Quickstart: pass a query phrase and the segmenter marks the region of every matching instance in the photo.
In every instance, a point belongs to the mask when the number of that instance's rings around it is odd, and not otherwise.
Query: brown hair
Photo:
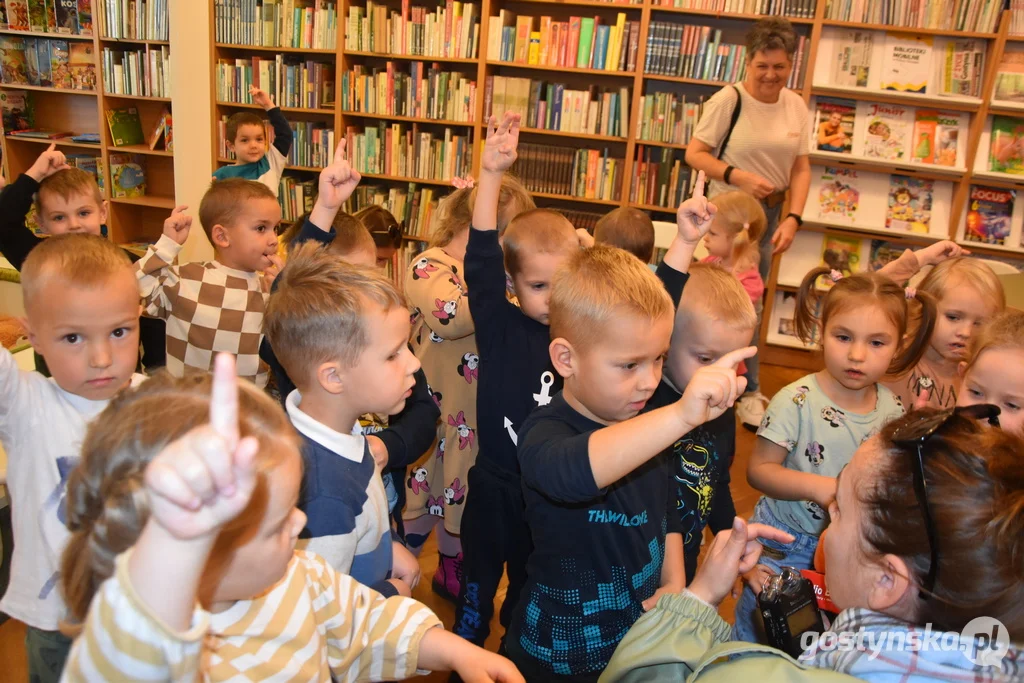
[[[766,228],[767,222],[764,210],[760,202],[748,193],[738,190],[717,194],[712,201],[717,210],[714,216],[714,224],[723,228],[732,236],[732,253],[733,271],[739,273],[756,268],[760,260],[759,241]]]
[[[167,445],[209,419],[212,374],[186,369],[184,377],[176,378],[162,370],[136,388],[121,392],[91,424],[83,443],[80,464],[71,472],[67,486],[67,526],[72,534],[61,558],[60,574],[63,597],[70,611],[64,631],[73,632],[81,629],[91,601],[102,582],[113,574],[115,557],[135,544],[148,518],[149,510],[143,479],[146,467]],[[239,429],[241,437],[254,436],[260,443],[257,463],[262,473],[281,461],[283,441],[298,449],[298,438],[279,404],[249,382],[239,382]],[[266,498],[266,478],[261,475],[250,508]],[[249,523],[251,516],[244,513],[227,527]]]
[[[808,343],[812,341],[815,330],[819,330],[823,337],[829,319],[833,316],[860,305],[873,304],[881,308],[897,330],[897,349],[888,369],[888,374],[899,375],[917,364],[927,347],[935,323],[936,313],[934,300],[926,292],[918,292],[916,298],[920,305],[919,322],[911,337],[907,338],[910,315],[905,290],[888,278],[877,273],[860,273],[840,278],[824,296],[820,306],[820,315],[815,312],[818,302],[822,298],[814,288],[818,278],[829,275],[831,270],[825,266],[809,271],[801,283],[797,296],[795,324],[798,337]]]
[[[714,321],[720,321],[735,329],[746,329],[753,330],[757,324],[757,316],[749,295],[735,276],[719,265],[710,263],[695,263],[690,266],[688,279],[676,313],[676,329],[684,330],[695,314],[699,313]]]
[[[393,214],[381,205],[375,204],[371,204],[356,212],[354,215],[368,231],[388,232],[392,228],[396,226],[400,228],[401,224]]]
[[[358,216],[339,212],[332,223],[336,235],[326,249],[329,253],[343,257],[358,251],[368,251],[376,255],[377,247],[368,229]]]
[[[365,324],[365,313],[368,304],[374,304],[386,310],[405,306],[405,301],[392,282],[378,269],[349,264],[331,254],[315,242],[297,246],[290,255],[288,263],[277,278],[277,289],[270,296],[264,316],[264,332],[286,372],[301,390],[312,378],[312,371],[321,363],[336,360],[350,365],[356,362],[368,343],[368,334]]]
[[[93,287],[107,282],[111,276],[119,272],[131,271],[132,265],[125,252],[103,236],[81,233],[54,236],[44,240],[30,251],[23,264],[21,271],[22,292],[26,307],[30,309],[39,289],[46,280],[55,276],[60,278],[70,287]]]
[[[247,202],[260,199],[278,200],[271,189],[260,182],[238,178],[232,178],[213,182],[202,198],[199,209],[200,222],[208,238],[212,241],[212,230],[215,225],[226,225],[232,222]]]
[[[57,172],[41,181],[34,199],[34,204],[37,211],[43,213],[44,194],[51,193],[60,197],[66,201],[75,196],[86,195],[91,195],[98,207],[102,207],[104,200],[95,176],[91,173],[79,168],[72,167]]]
[[[265,125],[263,119],[258,115],[251,112],[238,112],[227,119],[225,133],[227,141],[233,144],[237,138],[239,128],[249,125],[259,126],[265,133]]]
[[[979,259],[967,257],[956,257],[944,261],[932,268],[916,287],[918,292],[925,291],[938,301],[944,296],[950,287],[964,283],[975,288],[981,295],[996,306],[997,311],[1002,311],[1005,307],[1005,294],[1001,281],[991,268]]]
[[[597,221],[593,233],[595,243],[602,243],[621,248],[635,255],[645,263],[650,262],[653,256],[655,241],[655,232],[652,220],[646,212],[630,207],[620,207],[609,212]]]
[[[291,248],[291,244],[300,232],[307,219],[309,218],[310,212],[305,212],[291,223],[286,226],[283,222],[278,226],[277,231],[279,238],[279,243],[284,245],[286,250]]]
[[[747,59],[752,61],[758,52],[764,52],[783,49],[791,62],[796,49],[798,40],[790,20],[780,17],[765,17],[755,23],[746,36]]]
[[[993,349],[1003,349],[1024,350],[1024,313],[1013,310],[1007,310],[990,320],[974,338],[971,347],[967,367],[972,366],[983,351]]]
[[[921,446],[929,509],[936,533],[939,566],[932,599],[918,602],[916,622],[934,624],[943,631],[959,631],[975,617],[983,615],[998,619],[1007,627],[1012,642],[1024,637],[1024,470],[1020,466],[1020,454],[1024,452],[1024,440],[1003,430],[990,428],[962,415],[954,415]],[[863,529],[869,552],[878,556],[892,554],[906,559],[913,581],[919,584],[930,568],[931,554],[923,513],[913,485],[917,446],[897,446],[892,439],[903,426],[934,414],[935,409],[925,407],[887,424],[879,435],[882,457],[873,485],[857,494],[867,511]]]
[[[474,187],[457,189],[440,200],[435,218],[434,224],[430,232],[430,247],[445,247],[456,237],[470,227],[477,191]],[[518,214],[536,207],[531,195],[519,181],[509,173],[503,174],[498,206],[498,230],[501,234],[514,217]]]
[[[624,250],[605,245],[596,245],[591,248],[577,251],[555,275],[552,282],[549,309],[549,318],[552,338],[563,337],[579,348],[583,348],[600,338],[603,332],[620,316],[633,315],[650,321],[673,313],[672,302],[662,283],[646,265]]]
[[[579,240],[571,223],[559,212],[551,209],[537,208],[520,213],[509,223],[502,240],[505,268],[510,275],[517,275],[522,267],[522,259],[525,252],[540,253],[569,253],[579,249]]]

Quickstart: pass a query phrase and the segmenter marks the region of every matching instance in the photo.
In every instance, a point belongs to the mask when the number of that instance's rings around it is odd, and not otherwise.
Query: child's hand
[[[594,237],[586,229],[580,228],[576,230],[576,232],[579,243],[582,248],[589,248],[594,246],[595,242]]]
[[[914,252],[918,259],[919,265],[922,267],[929,265],[936,265],[948,259],[965,255],[970,253],[968,250],[949,240],[943,240],[930,245]]]
[[[64,153],[56,149],[56,143],[51,143],[47,149],[42,153],[25,173],[36,181],[37,183],[50,176],[62,170],[70,168],[66,161]]]
[[[742,581],[748,585],[756,596],[760,594],[765,581],[775,573],[770,568],[762,564],[757,564],[751,569],[741,575]]]
[[[269,111],[275,107],[274,102],[266,92],[253,86],[250,86],[249,93],[254,103]]]
[[[351,167],[346,157],[346,141],[343,137],[339,142],[332,163],[323,169],[319,178],[319,192],[317,203],[322,204],[327,208],[337,211],[351,195],[361,179],[360,174]]]
[[[835,477],[820,476],[815,479],[809,498],[813,502],[827,510],[835,498],[837,490],[837,483]]]
[[[237,516],[248,504],[256,483],[255,458],[259,445],[255,438],[239,439],[238,420],[238,383],[233,355],[221,353],[215,359],[210,407],[210,423],[193,429],[184,436],[165,447],[147,467],[144,478],[153,520],[176,538],[187,540],[216,534],[223,525]]]
[[[677,405],[681,408],[683,422],[693,428],[716,418],[726,411],[742,395],[746,385],[746,377],[737,376],[736,369],[740,361],[751,357],[757,353],[756,347],[751,346],[732,351],[724,355],[713,364],[700,368],[694,375]]]
[[[382,470],[387,468],[389,459],[389,455],[386,444],[377,435],[367,435],[366,438],[368,447],[375,462]]]
[[[513,663],[506,658],[473,645],[473,650],[458,658],[452,670],[457,673],[464,683],[525,683],[525,680]]]
[[[669,594],[675,594],[681,592],[685,587],[685,585],[670,585],[672,584],[659,587],[653,595],[642,603],[642,607],[645,612],[654,608],[662,595]]]
[[[421,570],[417,557],[410,552],[407,548],[397,541],[393,541],[393,557],[392,576],[408,585],[410,589],[415,589],[418,584],[421,577]]]
[[[710,202],[704,197],[706,177],[704,171],[699,171],[691,197],[685,201],[681,203],[677,211],[677,225],[679,238],[690,244],[696,244],[709,230],[717,209],[715,205]]]
[[[481,157],[481,170],[496,173],[502,173],[512,166],[516,159],[519,133],[520,115],[512,112],[506,112],[504,117],[499,126],[495,117],[491,116],[487,124],[487,130],[485,144]]]
[[[188,236],[192,222],[192,217],[184,213],[189,208],[185,205],[181,205],[176,207],[165,221],[163,228],[163,234],[175,241],[179,245],[184,244]]]
[[[272,264],[262,272],[262,287],[264,292],[269,294],[272,290],[273,284],[283,267],[282,259],[277,254],[273,254],[267,258]]]

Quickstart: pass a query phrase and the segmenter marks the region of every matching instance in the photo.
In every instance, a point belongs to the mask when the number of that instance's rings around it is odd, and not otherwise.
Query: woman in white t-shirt
[[[785,87],[792,71],[797,38],[789,20],[773,17],[759,20],[746,36],[747,58],[745,79],[740,83],[723,88],[708,100],[686,152],[685,160],[694,170],[703,171],[711,181],[708,196],[738,188],[758,198],[764,207],[768,225],[761,238],[759,272],[767,283],[772,255],[788,249],[801,222],[810,182],[808,110],[801,96]],[[764,415],[768,400],[759,392],[756,356],[747,361],[748,391],[737,405],[737,413],[744,424],[756,429]],[[743,99],[739,116],[729,135],[730,123],[739,98]],[[782,206],[788,189],[789,195],[789,213],[780,222]]]

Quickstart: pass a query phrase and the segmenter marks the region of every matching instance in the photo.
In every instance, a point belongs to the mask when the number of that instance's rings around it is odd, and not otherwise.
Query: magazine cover
[[[860,171],[855,169],[824,167],[812,177],[811,206],[810,217],[827,223],[879,225],[883,217],[881,202],[873,202],[867,201],[869,197],[881,198],[887,190],[888,178],[884,175]]]
[[[864,140],[864,156],[887,160],[905,160],[909,158],[908,146],[914,120],[912,108],[891,104],[882,104],[861,102],[858,106],[858,118],[863,113],[865,123]]]
[[[994,116],[992,120],[992,127],[989,160],[989,171],[1015,174],[1024,174],[1024,119],[1001,116]]]
[[[54,11],[56,32],[63,34],[79,34],[78,19],[78,11],[77,0],[52,0]]]
[[[26,31],[30,30],[30,14],[27,0],[7,0],[5,5],[9,29],[16,31]]]
[[[868,270],[873,272],[898,259],[906,249],[905,245],[878,239],[873,239],[871,242]]]
[[[897,175],[891,175],[886,218],[886,228],[896,230],[924,233],[928,233],[930,226],[934,181]]]
[[[844,276],[848,276],[859,271],[861,241],[859,239],[826,235],[823,241],[822,254],[822,265],[838,271]],[[821,278],[819,285],[829,289],[833,283],[827,278]]]
[[[94,56],[94,46],[90,43],[77,41],[70,44],[69,51],[69,71],[73,89],[80,90],[96,90],[96,66]]]
[[[912,143],[912,161],[952,167],[957,166],[960,153],[960,134],[964,114],[929,110],[917,110]]]
[[[1010,232],[1015,196],[1015,190],[971,185],[964,235],[964,240],[1002,246]]]
[[[891,33],[886,35],[880,87],[884,90],[893,90],[903,92],[926,93],[929,79],[932,73],[932,39],[928,37],[917,37]]]
[[[856,105],[855,101],[827,98],[818,98],[816,106],[816,136],[815,141],[817,149],[823,151],[850,154],[852,150]]]
[[[832,78],[832,85],[850,87],[867,87],[872,53],[874,33],[864,31],[848,31],[841,34],[837,39],[835,44],[834,63]]]
[[[1024,48],[1014,47],[1008,44],[1005,49],[997,69],[994,99],[1002,101],[1019,102],[1024,102]]]
[[[82,35],[92,35],[93,31],[92,4],[92,0],[78,0],[77,3],[79,31]]]

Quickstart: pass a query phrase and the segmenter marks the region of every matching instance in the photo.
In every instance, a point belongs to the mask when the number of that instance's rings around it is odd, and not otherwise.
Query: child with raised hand
[[[957,405],[992,404],[1000,408],[998,423],[1004,429],[1024,437],[1024,312],[1008,310],[989,321],[976,336],[973,341],[970,356],[960,363],[959,371],[962,378],[962,384],[957,399]]]
[[[267,93],[251,85],[249,91],[255,104],[263,107],[274,130],[274,143],[268,147],[266,141],[266,132],[263,121],[259,116],[250,112],[239,112],[229,118],[226,127],[227,148],[237,156],[235,164],[218,168],[213,175],[214,181],[235,178],[257,181],[268,187],[277,198],[282,175],[293,140],[293,133],[285,117]]]
[[[547,351],[551,335],[547,324],[551,282],[556,271],[581,247],[573,225],[558,212],[539,208],[520,213],[509,222],[499,245],[498,224],[499,195],[504,174],[516,159],[520,119],[518,114],[507,113],[499,125],[493,116],[488,123],[466,256],[466,283],[472,293],[471,308],[479,356],[477,402],[479,454],[469,473],[461,539],[464,554],[461,593],[456,610],[454,632],[481,646],[488,637],[495,596],[503,571],[507,571],[508,585],[500,613],[500,623],[506,630],[526,579],[526,564],[531,545],[525,514],[517,451],[517,434],[531,410],[547,404],[561,388]],[[509,301],[506,293],[506,272],[510,275],[519,307]]]
[[[231,356],[220,353],[212,376],[191,372],[180,380],[163,374],[138,391],[125,393],[94,425],[83,447],[83,460],[69,492],[69,524],[75,535],[64,557],[62,579],[73,619],[84,623],[65,672],[66,681],[95,681],[116,679],[231,680],[398,680],[435,669],[456,669],[467,681],[522,681],[509,662],[443,631],[436,616],[422,604],[404,597],[385,598],[332,569],[318,556],[293,549],[306,517],[295,507],[303,471],[296,436],[277,403],[251,385],[238,382]]]
[[[748,584],[736,606],[734,640],[759,641],[756,597],[765,576],[785,566],[811,569],[818,538],[829,522],[826,511],[836,492],[836,477],[858,446],[892,419],[903,414],[904,407],[896,396],[879,382],[887,374],[899,374],[914,366],[926,349],[935,321],[935,304],[927,294],[918,294],[920,309],[916,329],[908,335],[910,314],[907,296],[913,294],[877,272],[843,277],[836,271],[821,267],[806,274],[797,296],[796,329],[802,340],[820,339],[826,367],[783,388],[773,398],[758,431],[758,438],[748,463],[747,474],[750,485],[764,494],[756,505],[752,521],[774,526],[792,534],[796,541],[786,544],[768,542],[771,551],[746,578]],[[824,276],[831,286],[821,301],[820,315],[815,315],[816,285]]]

